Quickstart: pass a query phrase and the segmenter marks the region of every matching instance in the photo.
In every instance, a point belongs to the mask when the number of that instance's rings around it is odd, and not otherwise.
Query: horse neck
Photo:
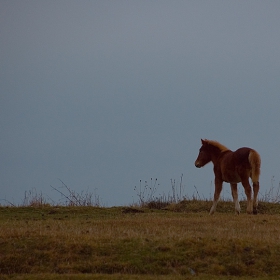
[[[214,166],[217,161],[222,152],[219,148],[215,147],[212,148],[210,154],[211,152],[211,161],[213,162]]]

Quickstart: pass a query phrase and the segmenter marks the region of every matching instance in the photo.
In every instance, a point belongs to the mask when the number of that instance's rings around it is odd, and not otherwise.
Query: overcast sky
[[[257,150],[262,158],[260,199],[273,186],[278,189],[280,178],[280,1],[216,1],[146,0],[140,1],[120,0],[80,1],[66,0],[47,1],[33,0],[0,0],[0,204],[5,203],[5,199],[17,204],[22,202],[25,191],[33,189],[56,201],[61,196],[49,186],[60,189],[62,180],[68,187],[79,193],[83,191],[97,192],[105,206],[127,205],[138,200],[134,187],[140,187],[138,182],[157,178],[158,194],[171,192],[170,179],[175,179],[177,187],[182,173],[185,192],[190,197],[197,191],[208,200],[213,193],[213,172],[211,163],[202,169],[196,169],[194,165],[201,143],[200,138],[216,140],[233,150],[246,145]],[[224,183],[224,195],[230,194],[229,184]],[[240,198],[244,197],[244,190],[239,186]]]

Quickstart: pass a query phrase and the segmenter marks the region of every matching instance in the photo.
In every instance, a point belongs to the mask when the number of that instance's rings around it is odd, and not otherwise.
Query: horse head
[[[198,168],[200,168],[202,167],[211,161],[211,154],[209,150],[210,146],[208,143],[208,141],[206,140],[201,139],[202,146],[201,147],[199,151],[199,153],[197,158],[195,162],[195,166]]]

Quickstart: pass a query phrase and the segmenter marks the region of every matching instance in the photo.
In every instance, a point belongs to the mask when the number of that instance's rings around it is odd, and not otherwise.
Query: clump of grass
[[[280,201],[280,182],[279,182],[277,187],[275,187],[275,178],[276,177],[272,176],[271,181],[270,188],[266,191],[265,192],[260,199],[260,201],[262,201],[274,203],[279,203]]]
[[[43,191],[38,191],[34,188],[28,191],[25,191],[23,200],[22,205],[23,206],[27,207],[28,206],[35,207],[39,207],[50,206],[50,205],[49,201],[45,198],[42,192]]]
[[[42,191],[38,191],[36,188],[32,188],[32,189],[24,192],[24,197],[21,203],[17,205],[13,203],[6,199],[0,199],[0,201],[4,201],[4,205],[15,207],[39,207],[62,206],[67,206],[71,207],[75,206],[79,207],[86,206],[101,207],[101,199],[97,192],[96,188],[93,193],[88,189],[85,191],[78,192],[71,188],[66,185],[63,181],[59,180],[62,184],[60,188],[55,188],[57,187],[50,186],[53,190],[60,194],[61,198],[57,201],[52,200],[50,197],[46,198]]]
[[[63,181],[59,179],[62,185],[60,189],[51,186],[51,188],[60,194],[62,198],[60,204],[64,205],[65,206],[89,206],[100,207],[101,203],[101,200],[95,189],[93,193],[88,190],[87,191],[83,191],[79,193],[76,191],[67,186]]]
[[[142,180],[140,180],[139,187],[135,186],[134,189],[138,198],[138,202],[135,202],[137,206],[152,209],[161,209],[165,208],[171,204],[177,203],[186,198],[184,195],[183,173],[180,178],[179,187],[175,179],[170,179],[171,185],[171,191],[167,194],[163,193],[158,195],[156,195],[157,190],[160,185],[157,179],[153,180],[151,177],[149,184],[148,181],[144,181],[144,185],[142,185]]]
[[[135,193],[136,191],[136,195],[138,198],[138,202],[135,204],[137,204],[141,207],[142,207],[146,206],[149,202],[155,199],[155,194],[159,185],[157,181],[157,177],[153,182],[153,178],[151,178],[150,181],[150,186],[148,182],[149,181],[144,181],[144,185],[142,184],[142,180],[140,180],[139,185],[139,187],[135,186],[134,189]]]

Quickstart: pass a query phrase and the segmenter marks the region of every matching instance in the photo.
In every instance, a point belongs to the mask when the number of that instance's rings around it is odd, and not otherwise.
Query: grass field
[[[52,206],[32,207],[0,207],[0,279],[147,279],[247,279],[251,276],[255,279],[279,279],[280,273],[280,205],[276,204],[261,202],[258,215],[245,215],[245,204],[241,202],[242,214],[238,216],[234,214],[234,207],[232,202],[219,202],[216,215],[209,216],[208,211],[212,202],[194,200],[171,205],[162,210],[125,207],[108,208],[88,207],[56,207]]]

